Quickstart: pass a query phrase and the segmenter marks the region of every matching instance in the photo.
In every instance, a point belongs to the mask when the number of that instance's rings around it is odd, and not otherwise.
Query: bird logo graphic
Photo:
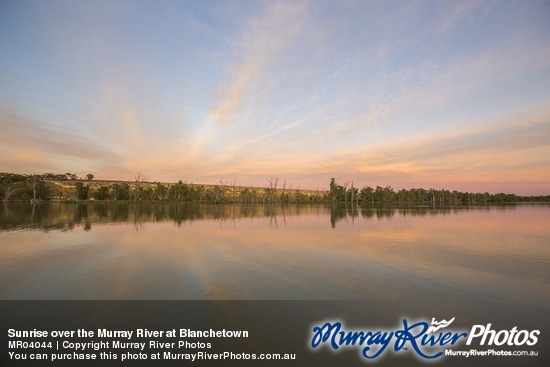
[[[455,317],[454,317],[448,321],[444,319],[438,322],[435,318],[432,318],[431,326],[428,328],[427,333],[434,333],[439,330],[448,327],[455,319]]]

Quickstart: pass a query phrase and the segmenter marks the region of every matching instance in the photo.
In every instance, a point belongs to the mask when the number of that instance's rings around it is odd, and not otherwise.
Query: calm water
[[[9,205],[0,207],[0,298],[5,299],[269,299],[375,299],[388,303],[444,294],[452,295],[451,299],[496,300],[543,307],[549,304],[550,253],[550,205],[525,205],[494,207],[432,209],[428,208],[391,209],[332,208],[327,206],[266,206],[159,204],[138,204],[78,204]]]
[[[456,317],[456,327],[492,323],[494,329],[541,330],[541,338],[535,349],[544,354],[550,347],[550,205],[523,205],[465,208],[354,209],[319,205],[261,206],[164,204],[89,204],[0,205],[0,300],[307,300],[290,302],[246,302],[215,305],[191,302],[193,318],[201,328],[205,320],[218,319],[238,323],[239,328],[253,331],[270,323],[282,323],[299,335],[310,328],[309,322],[324,320],[343,320],[351,325],[395,325],[401,317],[429,320],[434,317],[440,320]],[[75,326],[80,328],[83,309],[94,319],[100,304],[64,305],[62,310],[55,309],[56,304],[47,303],[36,313],[36,302],[23,304],[20,312],[5,302],[11,316],[29,322],[29,329],[53,319],[65,322],[66,310],[73,310]],[[314,365],[365,365],[354,352],[338,355],[337,360],[324,353],[307,355],[320,358]],[[517,366],[518,358],[468,359],[468,366]],[[141,321],[143,310],[130,305],[127,311],[110,317],[118,324],[121,314]],[[388,364],[408,366],[419,362],[410,356],[388,360]],[[547,365],[549,355],[540,358],[521,360],[529,365]],[[463,366],[463,358],[445,359],[445,365]],[[285,334],[278,340],[307,340],[305,336],[291,339]],[[111,319],[102,315],[103,324]]]

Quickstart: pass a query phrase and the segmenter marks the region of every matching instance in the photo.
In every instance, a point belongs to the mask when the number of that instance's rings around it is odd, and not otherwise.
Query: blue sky
[[[272,175],[295,187],[326,188],[332,176],[340,182],[353,181],[356,186],[430,187],[466,191],[512,192],[520,194],[550,194],[550,1],[106,1],[7,1],[0,3],[0,170],[15,172],[59,172],[94,173],[97,179],[132,179],[139,170],[152,180],[206,183],[236,180],[239,184],[263,186]]]

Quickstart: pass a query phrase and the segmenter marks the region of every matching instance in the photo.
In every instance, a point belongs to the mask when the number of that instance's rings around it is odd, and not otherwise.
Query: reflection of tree
[[[277,219],[276,206],[272,204],[268,204],[270,205],[266,205],[266,215],[267,213],[269,217],[270,227],[277,229],[278,229],[278,223]]]
[[[346,217],[345,216],[344,206],[335,204],[330,205],[330,215],[331,227],[335,229],[336,223],[336,222]]]
[[[423,206],[419,207],[366,207],[338,204],[329,205],[319,204],[232,204],[228,203],[218,204],[208,204],[184,202],[118,202],[104,203],[100,202],[76,203],[57,203],[51,204],[8,203],[0,205],[0,230],[11,230],[19,228],[37,228],[45,230],[70,230],[81,226],[90,231],[96,224],[119,223],[132,223],[135,229],[139,233],[144,223],[153,222],[173,222],[180,226],[194,221],[211,220],[221,223],[234,222],[242,218],[258,219],[263,218],[268,219],[270,227],[277,228],[282,223],[285,227],[289,218],[301,216],[330,216],[330,225],[335,228],[338,222],[352,224],[359,218],[366,221],[372,220],[391,219],[396,215],[405,216],[432,216],[447,215],[467,211],[512,210],[516,209],[516,204],[494,206],[456,207]]]
[[[142,210],[141,205],[141,203],[137,204],[133,204],[131,205],[132,213],[132,217],[133,227],[136,234],[139,234],[142,228],[142,224],[140,219]]]

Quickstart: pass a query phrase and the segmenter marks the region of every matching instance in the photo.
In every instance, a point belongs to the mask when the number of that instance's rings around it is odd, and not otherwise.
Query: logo
[[[473,325],[469,333],[462,330],[452,330],[446,329],[455,321],[455,316],[449,320],[444,319],[438,322],[434,317],[430,324],[426,321],[410,322],[405,318],[396,329],[360,330],[348,330],[340,321],[326,322],[319,326],[313,326],[310,345],[313,350],[326,347],[335,351],[345,348],[358,348],[363,358],[371,360],[378,358],[387,352],[400,353],[413,353],[422,359],[433,360],[441,357],[449,352],[449,348],[464,343],[469,347],[473,343],[480,345],[497,346],[506,345],[510,346],[535,345],[538,340],[539,330],[528,331],[524,330],[518,331],[517,327],[507,330],[496,331],[491,329],[492,324],[480,325]]]
[[[454,316],[450,321],[443,320],[439,322],[436,321],[435,318],[432,318],[432,322],[431,325],[433,325],[429,327],[427,332],[429,333],[433,333],[437,331],[450,325],[455,319]]]

